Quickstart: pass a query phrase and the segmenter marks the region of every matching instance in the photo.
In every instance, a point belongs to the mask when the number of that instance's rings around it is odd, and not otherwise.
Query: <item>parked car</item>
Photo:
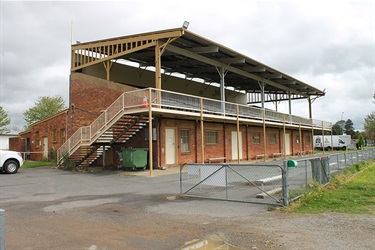
[[[13,174],[17,173],[18,169],[23,165],[24,161],[21,154],[19,152],[3,150],[0,150],[0,172],[4,172],[8,174]]]

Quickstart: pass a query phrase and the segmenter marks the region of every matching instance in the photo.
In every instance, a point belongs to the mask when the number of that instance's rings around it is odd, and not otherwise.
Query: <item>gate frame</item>
[[[266,165],[244,164],[216,164],[194,163],[185,163],[180,165],[180,196],[191,197],[196,197],[208,199],[229,201],[259,204],[264,204],[280,206],[289,206],[288,179],[288,171],[287,160],[284,159],[283,166],[277,165],[278,164],[272,165]],[[228,189],[227,174],[227,168],[229,168],[238,175],[240,176],[249,183],[250,183],[273,199],[280,204],[268,203],[260,203],[248,201],[232,200],[228,199],[227,190],[226,193],[226,198],[224,199],[204,197],[185,194],[198,186],[219,171],[225,168],[225,186],[226,190]],[[241,174],[232,168],[231,166],[258,166],[277,167],[281,170],[282,178],[281,177],[282,196],[280,200],[275,199],[274,197],[270,195],[264,190],[259,186],[254,183],[254,182],[249,180]],[[182,171],[184,167],[189,165],[206,166],[221,166],[209,175],[202,180],[195,184],[190,188],[187,191],[183,192],[183,186]]]

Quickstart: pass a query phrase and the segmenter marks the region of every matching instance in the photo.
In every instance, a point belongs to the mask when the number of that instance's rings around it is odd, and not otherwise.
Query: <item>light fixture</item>
[[[188,29],[189,23],[188,21],[184,21],[183,25],[182,26],[183,29]]]

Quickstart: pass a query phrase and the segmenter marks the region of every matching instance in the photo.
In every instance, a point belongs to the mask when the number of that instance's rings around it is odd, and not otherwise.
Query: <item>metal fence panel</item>
[[[293,200],[298,198],[310,190],[314,185],[314,183],[318,183],[321,185],[325,185],[330,183],[331,177],[334,174],[341,172],[345,169],[361,161],[368,161],[375,158],[375,149],[368,149],[364,150],[361,150],[354,152],[334,154],[300,159],[296,160],[299,165],[295,168],[288,168],[287,174],[288,182],[288,187],[289,200]]]
[[[180,169],[180,191],[182,196],[202,197],[205,198],[223,200],[278,205],[282,205],[282,176],[283,174],[282,167],[278,165],[257,165],[241,164],[237,165],[223,164],[183,164]]]

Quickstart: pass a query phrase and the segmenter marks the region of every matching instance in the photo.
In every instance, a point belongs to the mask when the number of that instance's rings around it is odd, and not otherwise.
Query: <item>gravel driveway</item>
[[[363,215],[324,214],[316,215],[298,215],[267,211],[267,206],[252,204],[188,198],[174,198],[179,192],[179,179],[177,170],[154,170],[155,177],[148,177],[148,173],[131,174],[121,171],[99,170],[92,173],[69,172],[50,168],[37,168],[33,169],[22,169],[15,175],[0,175],[0,208],[6,209],[6,249],[87,249],[91,250],[102,249],[179,249],[192,240],[205,238],[214,235],[241,249],[375,249],[375,216]]]

